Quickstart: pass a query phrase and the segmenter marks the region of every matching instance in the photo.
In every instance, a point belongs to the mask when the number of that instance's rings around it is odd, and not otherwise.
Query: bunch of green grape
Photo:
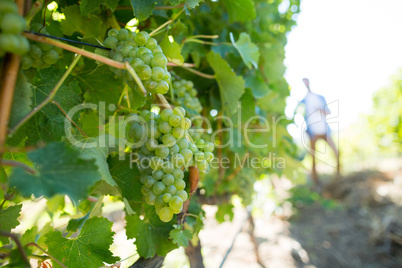
[[[26,70],[32,67],[39,69],[43,69],[48,68],[57,63],[59,59],[62,52],[62,49],[49,44],[37,42],[31,42],[29,51],[26,55],[22,57],[21,63],[24,70]],[[49,35],[45,27],[40,24],[31,24],[31,31],[38,32]]]
[[[4,56],[8,52],[13,53],[18,55],[22,55],[26,53],[29,49],[29,43],[25,37],[20,34],[25,30],[27,25],[25,20],[22,16],[18,14],[18,9],[16,4],[13,1],[3,0],[0,3],[0,56]]]
[[[173,90],[178,102],[182,105],[184,105],[188,108],[197,112],[197,113],[201,113],[201,112],[203,108],[198,98],[196,97],[198,93],[196,89],[195,90],[194,85],[192,81],[181,79],[183,80],[178,80],[173,83]]]
[[[184,174],[183,170],[191,166],[196,166],[202,171],[208,170],[208,164],[214,157],[213,153],[214,145],[211,143],[206,143],[202,140],[198,140],[194,143],[188,136],[187,132],[192,123],[190,119],[186,117],[186,111],[181,107],[175,107],[174,110],[165,109],[158,115],[147,110],[142,111],[138,120],[133,120],[128,134],[130,142],[134,142],[138,155],[138,165],[139,169],[142,174],[140,178],[143,186],[141,190],[145,198],[146,203],[155,206],[156,212],[163,222],[169,222],[173,217],[173,215],[181,212],[183,208],[183,202],[187,200],[188,195],[185,190],[186,184],[184,180]]]
[[[167,65],[168,61],[161,48],[155,39],[150,37],[148,33],[144,31],[136,33],[123,28],[118,31],[114,29],[108,30],[108,36],[103,42],[104,46],[111,49],[110,51],[98,48],[94,51],[96,53],[120,62],[129,62],[143,83],[147,91],[156,94],[166,94],[169,89],[171,76],[167,69]],[[124,77],[126,83],[132,87],[136,87],[134,79],[127,70],[122,70],[110,67],[115,74],[120,77]]]

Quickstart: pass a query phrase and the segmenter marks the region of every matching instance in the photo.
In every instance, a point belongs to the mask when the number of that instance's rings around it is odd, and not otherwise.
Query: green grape
[[[204,147],[204,152],[212,152],[214,149],[214,144],[211,142],[207,142]]]
[[[142,145],[141,150],[142,153],[146,156],[152,153],[151,152],[151,151],[148,150],[145,145]]]
[[[38,46],[44,51],[48,51],[54,48],[53,47],[53,46],[49,44],[43,43],[38,43]]]
[[[145,46],[149,49],[151,49],[157,46],[157,41],[153,38],[149,38],[147,41],[147,42]]]
[[[192,159],[193,155],[193,152],[189,149],[184,149],[180,151],[180,154],[182,154],[184,158],[186,163],[191,159]]]
[[[165,207],[161,209],[158,214],[161,220],[161,221],[165,222],[169,222],[171,221],[173,217],[173,213],[172,209],[168,207]]]
[[[168,109],[164,109],[163,111],[162,109],[161,116],[162,120],[166,122],[168,122],[170,117],[173,113],[172,110]]]
[[[169,90],[169,85],[166,81],[162,80],[163,81],[159,81],[157,86],[156,88],[156,92],[159,94],[166,94]]]
[[[181,210],[183,205],[183,200],[178,196],[174,196],[170,199],[169,203],[169,207],[173,209],[174,210]]]
[[[168,122],[162,121],[159,125],[159,130],[161,133],[166,134],[172,131],[172,127],[170,126]]]
[[[208,162],[204,159],[204,160],[198,162],[197,165],[198,169],[201,171],[205,171],[207,170],[209,165],[208,166]]]
[[[116,37],[116,39],[119,32],[118,30],[114,29],[110,29],[107,34],[109,36]]]
[[[137,74],[141,80],[147,80],[151,78],[152,74],[152,69],[147,65],[139,65],[141,66],[137,66],[135,70],[137,73]]]
[[[142,186],[141,189],[142,194],[145,195],[152,190],[150,190],[150,189],[145,186]]]
[[[172,162],[168,161],[164,161],[162,165],[162,169],[164,173],[169,174],[173,172],[174,168],[174,166]]]
[[[42,57],[42,51],[37,45],[33,44],[31,44],[29,52],[29,54],[33,59],[37,59]]]
[[[152,67],[157,67],[166,68],[168,60],[167,59],[165,55],[161,52],[157,53],[154,53],[154,56],[151,63]]]
[[[173,164],[176,168],[178,168],[184,165],[185,164],[185,160],[183,156],[179,153],[173,155],[171,160]]]
[[[113,49],[117,48],[118,44],[118,39],[116,37],[112,36],[108,36],[104,41],[103,43],[105,47],[112,49]]]
[[[174,183],[175,179],[173,175],[171,174],[165,174],[162,179],[162,182],[167,186],[172,185]]]
[[[165,71],[160,67],[153,67],[152,70],[152,79],[157,82],[161,81],[163,79],[165,75]]]
[[[59,57],[59,56],[56,51],[52,50],[48,51],[47,50],[44,54],[43,52],[42,60],[47,64],[52,65],[56,63],[58,61]]]
[[[144,184],[147,188],[151,188],[156,182],[157,180],[154,178],[152,178],[154,177],[149,175],[147,176],[146,177],[143,183],[144,183]]]
[[[159,194],[161,195],[158,195],[155,201],[155,207],[158,208],[162,208],[166,206],[166,204],[163,200],[163,194]]]
[[[173,177],[174,175],[175,180],[182,179],[184,178],[184,174],[182,170],[179,168],[175,168],[173,172],[172,173]]]
[[[137,57],[139,49],[138,47],[133,47],[133,50],[132,48],[130,52],[129,50],[128,56],[135,59],[140,59],[138,58]],[[142,64],[144,64],[143,61]]]
[[[169,154],[169,148],[168,148],[164,146],[158,145],[158,146],[155,150],[155,155],[161,158],[161,159],[165,159]]]
[[[154,113],[154,112],[149,112],[145,117],[145,119],[146,121],[155,120],[155,122],[158,117],[159,116]]]
[[[0,33],[0,49],[4,50],[5,51],[10,51],[14,49],[18,44],[17,43],[17,39],[16,41],[15,35],[11,34]]]
[[[153,57],[154,56],[150,53],[145,53],[141,55],[140,58],[141,59],[143,60],[145,64],[149,66]]]
[[[154,170],[160,170],[162,167],[164,163],[162,159],[161,158],[157,156],[153,156],[150,160],[150,167]]]
[[[191,143],[189,145],[190,152],[191,150],[193,154],[197,152],[198,150],[197,146],[195,144]]]
[[[194,155],[194,157],[197,162],[200,161],[204,160],[205,158],[205,157],[204,153],[199,151],[200,152],[196,152]]]
[[[33,61],[31,57],[27,56],[23,57],[22,57],[21,61],[21,65],[24,70],[26,70],[32,67],[33,63]]]
[[[14,2],[10,1],[0,1],[0,13],[18,13],[18,8],[16,4]]]
[[[184,189],[186,185],[184,180],[180,179],[177,180],[176,179],[173,185],[175,186],[175,187],[177,191],[183,190]]]
[[[191,120],[188,118],[184,118],[181,122],[181,127],[186,130],[188,130],[191,126]]]
[[[163,53],[163,52],[162,48],[158,45],[156,46],[151,49],[153,51],[151,52],[155,54],[158,53]]]
[[[129,36],[129,31],[127,29],[123,28],[121,29],[120,29],[117,35],[117,39],[120,41],[122,41],[126,40]]]
[[[166,203],[168,203],[172,197],[173,196],[169,193],[165,193],[163,196],[163,201]]]
[[[152,54],[152,51],[150,50],[145,47],[140,47],[139,49],[138,47],[137,57],[139,57],[143,55],[144,54]]]
[[[178,127],[180,125],[181,121],[180,117],[177,115],[174,114],[170,116],[169,120],[169,124],[173,127]]]
[[[170,193],[168,194],[174,195],[177,191],[176,187],[174,185],[170,185],[165,189],[165,193]]]
[[[158,145],[158,141],[157,143],[156,139],[148,139],[145,144],[146,148],[150,151],[154,151]]]
[[[36,58],[38,59],[33,59],[33,64],[31,65],[35,68],[42,68],[42,67],[44,64],[41,58]]]
[[[198,139],[195,143],[195,144],[197,147],[198,148],[203,148],[205,143],[206,142],[202,139]]]
[[[144,119],[145,121],[146,119],[145,120],[146,116],[151,112],[147,110],[142,110],[140,114],[140,117]]]
[[[181,138],[183,137],[185,132],[182,128],[178,127],[177,127],[173,129],[172,133],[175,138]]]
[[[172,135],[174,134],[169,133],[164,135],[163,136],[162,141],[164,145],[169,146],[169,147],[172,146],[176,143],[176,138]]]
[[[165,184],[163,182],[159,181],[154,184],[152,189],[155,194],[158,195],[162,193],[163,193],[163,192],[166,188]]]
[[[121,50],[122,55],[125,57],[129,57],[129,53],[131,52],[134,47],[131,45],[127,44],[123,46]]]
[[[185,138],[183,138],[179,140],[178,141],[177,143],[180,149],[180,150],[187,149],[189,146],[189,141]]]
[[[152,172],[152,176],[157,180],[161,180],[163,177],[165,173],[161,170],[157,170]]]
[[[142,31],[142,32],[137,33],[134,40],[135,40],[135,41],[139,46],[143,46],[146,45],[146,44],[148,40],[148,34],[146,32]]]
[[[214,157],[213,153],[209,152],[204,152],[205,158],[205,159],[207,162],[211,162],[214,158]]]
[[[176,195],[180,197],[183,201],[183,202],[187,200],[188,196],[187,192],[185,190],[181,190],[177,192]]]
[[[26,22],[24,18],[17,13],[7,13],[5,14],[4,14],[2,19],[0,23],[1,27],[3,33],[7,33],[16,34],[20,33],[26,29]]]
[[[143,84],[146,89],[150,92],[156,94],[157,81],[156,83],[154,80],[148,79],[150,80],[145,81]]]
[[[122,60],[123,62],[124,56],[120,53],[115,53],[112,58],[113,60],[121,62]]]
[[[94,52],[99,55],[106,57],[110,56],[109,55],[109,51],[104,49],[98,48],[96,48]]]
[[[156,196],[152,191],[150,191],[146,193],[145,198],[146,203],[150,205],[154,205],[155,204]]]
[[[180,150],[178,145],[176,144],[175,144],[169,148],[169,154],[172,155],[179,152],[179,150]]]
[[[179,106],[175,107],[173,110],[173,114],[178,115],[180,118],[181,119],[185,117],[186,112],[184,108]]]

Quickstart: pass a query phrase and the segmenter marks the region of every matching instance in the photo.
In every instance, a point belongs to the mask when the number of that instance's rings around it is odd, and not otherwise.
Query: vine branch
[[[0,236],[3,236],[11,238],[15,243],[17,246],[18,250],[20,253],[25,262],[29,265],[29,261],[25,252],[23,248],[21,243],[16,235],[8,232],[0,231]]]
[[[31,167],[21,162],[16,161],[12,160],[4,159],[0,159],[0,165],[7,166],[16,167],[20,167],[27,171],[28,172],[32,174],[36,174],[36,170],[35,170]]]
[[[48,95],[45,100],[36,107],[33,109],[18,123],[9,131],[9,134],[14,134],[19,127],[20,127],[31,118],[40,110],[47,104],[51,102],[55,96],[57,92],[72,70],[75,66],[79,59],[80,59],[81,55],[77,55],[67,70],[63,75],[56,85]]]
[[[63,263],[50,254],[45,250],[37,244],[35,243],[29,243],[25,245],[25,247],[30,246],[34,246],[47,255],[53,260],[58,263],[61,267],[66,268],[67,268]]]
[[[72,119],[65,111],[57,101],[53,100],[52,103],[58,107],[59,109],[68,120],[76,127],[83,136],[88,137],[83,131]]]

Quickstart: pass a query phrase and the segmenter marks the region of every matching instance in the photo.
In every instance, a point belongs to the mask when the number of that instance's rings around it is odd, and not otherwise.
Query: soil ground
[[[259,253],[262,264],[266,267],[281,268],[314,268],[362,267],[373,268],[393,268],[402,267],[402,179],[395,174],[385,174],[373,171],[366,171],[353,174],[338,181],[332,181],[325,184],[323,194],[326,199],[337,200],[337,207],[328,207],[328,202],[321,198],[311,204],[301,202],[295,202],[292,217],[283,219],[284,215],[278,216],[272,215],[255,218],[255,234],[259,247]],[[204,263],[207,268],[219,267],[236,234],[238,234],[231,250],[222,267],[234,268],[239,267],[255,268],[261,267],[257,262],[253,244],[247,231],[248,223],[244,221],[247,217],[247,212],[243,209],[237,209],[233,222],[218,224],[214,217],[216,207],[206,206],[207,219],[204,230],[199,234],[203,248]]]

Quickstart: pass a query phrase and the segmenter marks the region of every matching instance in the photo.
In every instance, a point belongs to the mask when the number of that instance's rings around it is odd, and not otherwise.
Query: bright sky
[[[301,0],[301,12],[297,19],[297,26],[289,33],[285,64],[287,68],[286,78],[291,88],[291,97],[288,98],[287,115],[292,115],[294,108],[306,93],[302,78],[309,77],[312,91],[324,96],[328,103],[339,100],[339,126],[341,130],[356,121],[359,114],[369,112],[373,93],[380,88],[387,85],[389,77],[397,71],[402,65],[402,0],[340,0],[336,1],[322,0]],[[293,136],[300,136],[296,128],[288,129]],[[337,113],[336,106],[329,108]],[[300,118],[295,117],[296,123],[300,122]]]

